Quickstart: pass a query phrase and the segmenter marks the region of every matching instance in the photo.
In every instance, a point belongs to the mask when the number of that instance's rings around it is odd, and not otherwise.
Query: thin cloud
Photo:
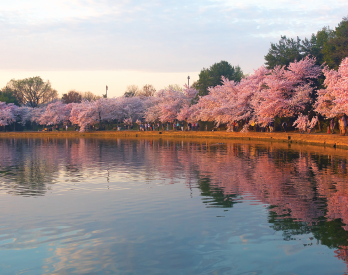
[[[250,72],[262,64],[271,42],[278,41],[282,34],[305,37],[327,25],[334,27],[343,17],[342,10],[347,10],[348,4],[344,2],[338,2],[328,7],[326,1],[316,1],[316,5],[309,6],[301,1],[279,1],[276,6],[269,1],[263,1],[261,6],[258,1],[250,0],[241,5],[237,5],[232,1],[148,1],[113,1],[77,0],[71,1],[60,0],[44,1],[34,0],[29,2],[16,0],[13,4],[5,3],[0,4],[0,51],[4,54],[0,65],[0,69],[45,70],[137,70],[170,72],[197,71],[223,59],[234,65],[238,64],[246,71]]]

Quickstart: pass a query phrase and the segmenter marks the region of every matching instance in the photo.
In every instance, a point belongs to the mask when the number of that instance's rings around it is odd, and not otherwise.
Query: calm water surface
[[[249,144],[240,142],[222,143],[199,141],[155,140],[50,139],[0,139],[0,274],[254,274],[346,274],[348,261],[348,194],[347,153],[317,147],[319,152],[271,144]]]

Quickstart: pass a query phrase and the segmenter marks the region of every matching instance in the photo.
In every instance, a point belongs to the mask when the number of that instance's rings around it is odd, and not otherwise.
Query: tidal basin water
[[[348,151],[317,147],[298,147],[288,144],[260,144],[235,141],[231,142],[182,140],[102,139],[11,139],[1,138],[0,143],[0,274],[291,274],[346,274],[348,261],[348,186],[347,161]]]

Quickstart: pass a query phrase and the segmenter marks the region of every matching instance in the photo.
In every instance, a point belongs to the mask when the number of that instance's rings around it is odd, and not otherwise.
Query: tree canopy
[[[282,66],[287,66],[292,62],[300,60],[309,55],[316,58],[317,65],[321,65],[325,63],[331,69],[335,69],[337,70],[342,60],[348,56],[348,17],[345,17],[334,30],[333,30],[328,27],[324,27],[315,34],[312,34],[311,38],[302,40],[298,37],[295,39],[282,36],[278,43],[271,43],[271,47],[265,57],[265,64],[268,69],[272,69],[279,65]]]
[[[139,87],[136,85],[129,85],[129,87],[128,85],[124,94],[124,97],[133,97],[137,95],[140,91]]]
[[[230,65],[227,61],[221,61],[221,62],[213,64],[209,69],[203,68],[199,75],[199,80],[195,83],[194,87],[199,90],[199,95],[203,96],[208,94],[208,88],[223,84],[222,83],[222,76],[232,81],[238,82],[243,78],[243,73],[240,67],[238,66],[235,67]]]
[[[12,79],[7,85],[8,89],[11,89],[19,104],[22,105],[28,105],[32,107],[36,107],[41,104],[45,104],[51,102],[56,99],[57,99],[58,95],[57,91],[52,88],[49,81],[45,82],[38,75],[37,77],[32,77],[20,80],[16,80]]]
[[[4,88],[0,90],[0,100],[1,102],[10,103],[14,103],[15,105],[19,105],[19,103],[12,90],[7,86],[4,87]]]
[[[328,37],[328,41],[324,44],[322,52],[323,54],[324,60],[328,66],[332,69],[336,69],[337,70],[341,62],[344,58],[348,56],[348,17],[345,17],[339,24],[335,29],[332,36]]]
[[[137,85],[131,85],[127,86],[127,88],[124,94],[124,97],[133,97],[138,96],[149,97],[154,95],[156,91],[156,89],[150,84],[145,84],[141,90]]]
[[[308,56],[316,57],[316,62],[318,66],[324,63],[324,57],[322,51],[329,38],[333,36],[333,31],[328,27],[324,27],[323,29],[312,35],[310,39],[306,38],[302,40],[298,37],[295,39],[282,36],[278,43],[271,43],[271,47],[269,51],[265,57],[265,64],[268,69],[272,69],[278,66],[288,66],[292,62],[298,61]]]
[[[67,93],[68,94],[63,94],[62,99],[63,103],[67,104],[70,103],[80,103],[82,100],[82,95],[78,92],[74,90],[72,90]]]
[[[85,92],[80,93],[82,97],[82,100],[86,100],[90,102],[93,101],[97,100],[101,98],[101,96],[98,96],[89,91]]]
[[[281,36],[281,38],[277,44],[271,42],[271,47],[268,53],[265,57],[266,62],[265,62],[268,69],[271,69],[278,65],[284,66],[288,66],[290,62],[292,62],[295,60],[299,60],[302,58],[301,51],[302,45],[301,40],[298,36],[296,40],[292,38],[288,38],[285,36]]]

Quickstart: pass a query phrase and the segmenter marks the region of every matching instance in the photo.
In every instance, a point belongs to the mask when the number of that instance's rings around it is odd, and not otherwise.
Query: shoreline
[[[272,133],[262,132],[250,132],[246,133],[234,132],[226,132],[218,131],[214,132],[198,131],[150,131],[142,132],[144,131],[123,130],[125,131],[106,131],[84,132],[67,131],[39,132],[0,132],[0,138],[71,138],[142,138],[161,138],[200,139],[238,140],[278,142],[283,143],[323,146],[327,147],[344,149],[348,149],[348,136],[344,136],[319,133],[306,134],[279,132]]]

